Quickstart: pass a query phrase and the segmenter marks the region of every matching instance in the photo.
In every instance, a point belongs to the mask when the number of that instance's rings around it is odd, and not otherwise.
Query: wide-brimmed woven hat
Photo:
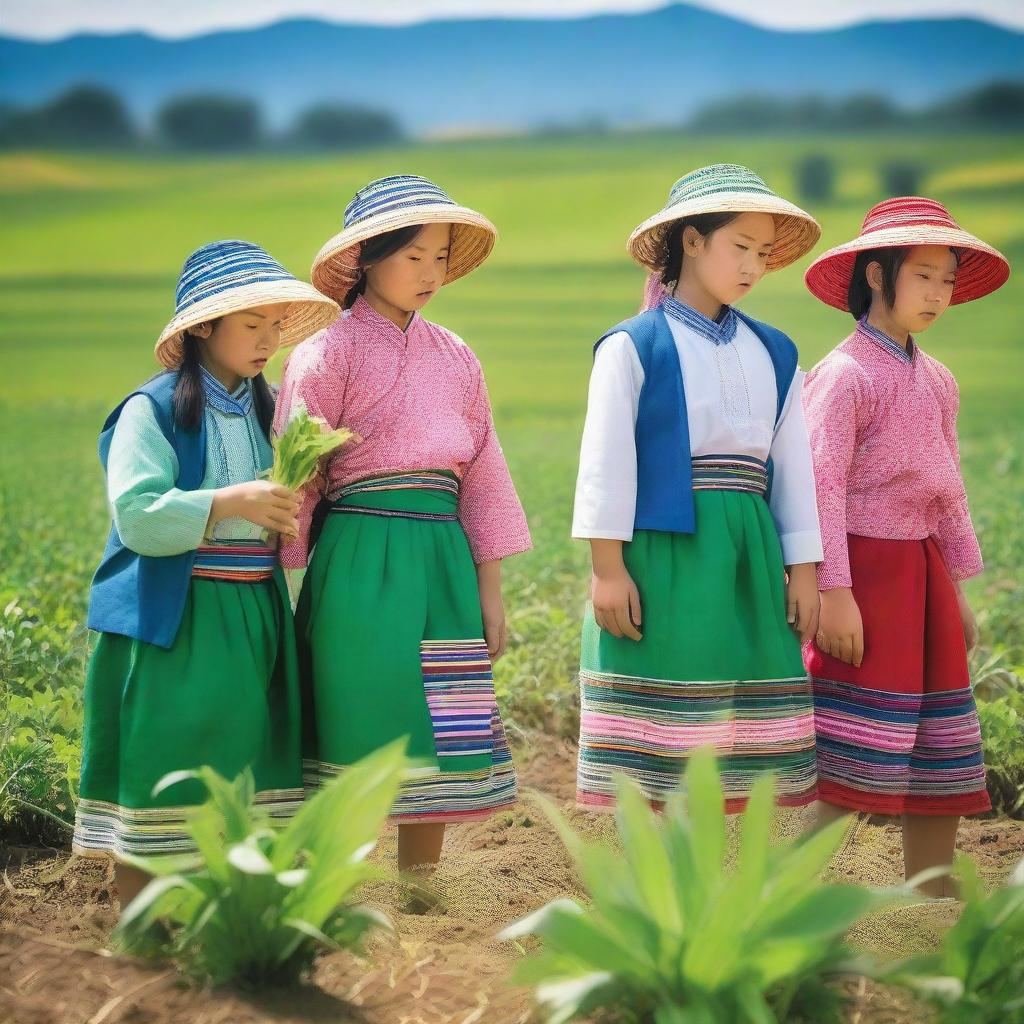
[[[189,256],[182,269],[176,289],[176,309],[174,317],[162,332],[155,346],[156,357],[167,368],[176,369],[183,360],[183,332],[187,329],[228,314],[263,305],[289,303],[281,328],[281,345],[291,345],[330,325],[340,314],[340,306],[307,283],[298,280],[257,244],[239,240],[221,240],[204,245]]]
[[[810,266],[805,275],[806,286],[820,300],[840,310],[848,311],[848,293],[857,256],[860,252],[883,248],[937,245],[953,248],[961,252],[951,304],[957,304],[979,298],[999,288],[1009,277],[1009,264],[1005,257],[995,249],[962,229],[943,205],[933,200],[919,197],[897,197],[878,203],[865,216],[859,236],[822,254]]]
[[[757,175],[746,167],[734,164],[715,164],[689,172],[672,186],[666,204],[662,210],[639,225],[630,236],[627,247],[633,258],[649,270],[660,273],[667,263],[667,240],[673,224],[684,218],[700,214],[731,212],[741,213],[752,212],[773,214],[777,225],[776,241],[767,262],[767,271],[778,270],[792,263],[810,251],[820,236],[821,228],[811,215],[779,196]]]
[[[361,244],[369,239],[404,227],[437,223],[451,223],[452,228],[447,272],[444,283],[449,283],[473,271],[487,258],[497,238],[497,230],[487,218],[473,210],[456,204],[441,188],[424,177],[413,175],[395,175],[375,180],[358,191],[345,210],[342,231],[327,241],[314,261],[311,274],[312,283],[324,293],[341,302],[360,276],[359,258]]]

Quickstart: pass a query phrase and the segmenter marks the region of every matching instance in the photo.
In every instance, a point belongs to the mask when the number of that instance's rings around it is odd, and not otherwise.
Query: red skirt
[[[819,798],[842,808],[888,815],[960,815],[984,812],[991,806],[986,787],[978,717],[970,682],[966,650],[956,591],[936,544],[931,540],[888,540],[849,535],[848,540],[853,590],[864,624],[864,656],[860,669],[825,654],[812,642],[804,647],[804,658],[814,689]]]

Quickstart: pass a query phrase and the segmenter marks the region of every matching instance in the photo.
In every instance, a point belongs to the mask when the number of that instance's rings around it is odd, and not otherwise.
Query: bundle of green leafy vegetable
[[[281,434],[273,439],[274,459],[269,479],[294,491],[299,490],[315,476],[320,460],[356,436],[353,432],[344,428],[332,429],[324,419],[310,415],[303,406],[296,413],[289,421]]]

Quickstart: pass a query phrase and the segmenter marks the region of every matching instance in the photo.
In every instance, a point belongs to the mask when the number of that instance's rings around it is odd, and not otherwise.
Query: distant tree
[[[939,106],[936,111],[940,115],[981,127],[1012,128],[1024,126],[1024,81],[996,81],[954,98]]]
[[[163,105],[157,113],[156,123],[159,136],[171,144],[184,149],[207,150],[227,150],[249,148],[257,144],[262,138],[262,120],[257,103],[245,98],[214,95],[197,95],[174,98]]]
[[[5,144],[82,147],[113,147],[129,145],[137,141],[136,129],[121,99],[115,94],[101,87],[92,85],[77,85],[37,108],[26,110],[15,110],[9,107],[0,116],[0,136]]]
[[[404,136],[397,120],[387,112],[361,107],[336,104],[320,104],[303,111],[297,119],[292,132],[293,140],[301,145],[330,149],[347,149],[398,141]]]
[[[787,127],[808,131],[813,130],[822,130],[835,128],[834,112],[826,100],[816,96],[805,96],[783,105],[781,114],[783,124]]]
[[[784,101],[775,98],[752,95],[745,95],[723,100],[713,101],[697,111],[689,123],[689,128],[706,131],[756,130],[766,127],[778,127],[786,118],[786,105]]]
[[[922,170],[919,165],[904,161],[890,161],[882,164],[879,169],[881,187],[887,197],[915,195],[919,194],[922,175]]]
[[[836,127],[854,130],[862,129],[869,130],[891,127],[901,119],[901,112],[885,97],[872,94],[862,94],[852,96],[838,103],[835,112]]]
[[[803,198],[824,203],[832,198],[835,180],[835,169],[832,159],[822,154],[809,154],[798,163],[796,171],[797,187]]]

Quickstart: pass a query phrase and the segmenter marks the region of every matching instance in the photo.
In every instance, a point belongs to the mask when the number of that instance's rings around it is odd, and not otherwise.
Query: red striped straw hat
[[[878,203],[865,216],[859,237],[829,250],[817,258],[806,271],[805,282],[810,291],[823,302],[840,310],[848,311],[848,293],[857,254],[875,249],[927,245],[947,246],[960,252],[960,260],[951,305],[980,298],[996,290],[1005,283],[1009,275],[1009,263],[1000,252],[962,229],[943,205],[933,200],[919,197],[897,197]]]

